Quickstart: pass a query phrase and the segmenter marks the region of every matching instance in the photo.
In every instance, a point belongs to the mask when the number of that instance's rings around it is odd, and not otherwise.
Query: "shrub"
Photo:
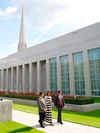
[[[27,92],[23,92],[9,91],[0,91],[0,96],[2,97],[17,98],[22,99],[33,100],[37,100],[38,94],[36,93]],[[91,98],[83,96],[68,95],[64,95],[64,99],[65,103],[72,104],[82,105],[87,104],[91,104],[95,102],[95,99],[93,98]],[[52,93],[51,95],[52,97],[53,102],[54,100],[55,94]]]
[[[78,99],[80,98],[74,99],[76,98],[72,98],[68,99],[70,98],[66,98],[64,99],[65,103],[71,104],[82,105],[91,104],[95,102],[96,101],[92,98],[82,98]]]

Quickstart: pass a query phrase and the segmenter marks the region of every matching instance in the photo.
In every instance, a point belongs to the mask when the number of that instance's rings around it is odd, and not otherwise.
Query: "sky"
[[[19,39],[20,27],[21,15],[22,5],[24,9],[24,16],[25,32],[27,47],[30,47],[46,41],[62,35],[79,29],[95,23],[100,21],[100,0],[0,0],[0,58],[3,58],[13,53],[17,52]]]

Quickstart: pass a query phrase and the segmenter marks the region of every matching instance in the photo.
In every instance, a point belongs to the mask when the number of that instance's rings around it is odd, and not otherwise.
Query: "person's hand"
[[[67,109],[67,106],[65,104],[64,109]]]
[[[47,108],[45,108],[44,111],[47,111]]]

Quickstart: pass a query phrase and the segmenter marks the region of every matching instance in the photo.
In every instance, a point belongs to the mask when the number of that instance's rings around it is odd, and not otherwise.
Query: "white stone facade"
[[[89,69],[88,50],[96,48],[100,48],[100,23],[97,23],[92,25],[70,33],[53,39],[35,46],[26,49],[17,53],[12,54],[7,57],[0,60],[0,90],[15,90],[18,92],[35,92],[44,91],[44,89],[48,90],[52,89],[50,87],[50,66],[49,59],[56,57],[57,65],[57,89],[62,90],[61,70],[60,57],[64,55],[68,55],[69,67],[70,87],[70,94],[75,94],[74,70],[73,61],[73,53],[82,52],[83,52],[83,54],[84,76],[86,93],[85,95],[91,95],[90,71]]]
[[[12,119],[12,101],[10,100],[6,100],[2,99],[2,101],[0,98],[0,122],[9,121],[13,120]]]

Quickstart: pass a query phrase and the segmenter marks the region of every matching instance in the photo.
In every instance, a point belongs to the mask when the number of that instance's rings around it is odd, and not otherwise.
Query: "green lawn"
[[[9,122],[0,122],[0,133],[20,133],[18,132],[25,133],[45,133],[43,132],[38,130],[24,125],[22,124],[20,124],[16,122],[12,121],[7,121]]]
[[[93,111],[89,112],[77,112],[65,110],[63,110],[62,113],[63,120],[73,122],[82,124],[95,127],[100,128],[100,110]],[[21,104],[13,104],[13,109],[19,110],[35,114],[38,114],[38,111],[37,106],[19,105]],[[53,118],[57,118],[57,110],[55,109],[53,109]]]

